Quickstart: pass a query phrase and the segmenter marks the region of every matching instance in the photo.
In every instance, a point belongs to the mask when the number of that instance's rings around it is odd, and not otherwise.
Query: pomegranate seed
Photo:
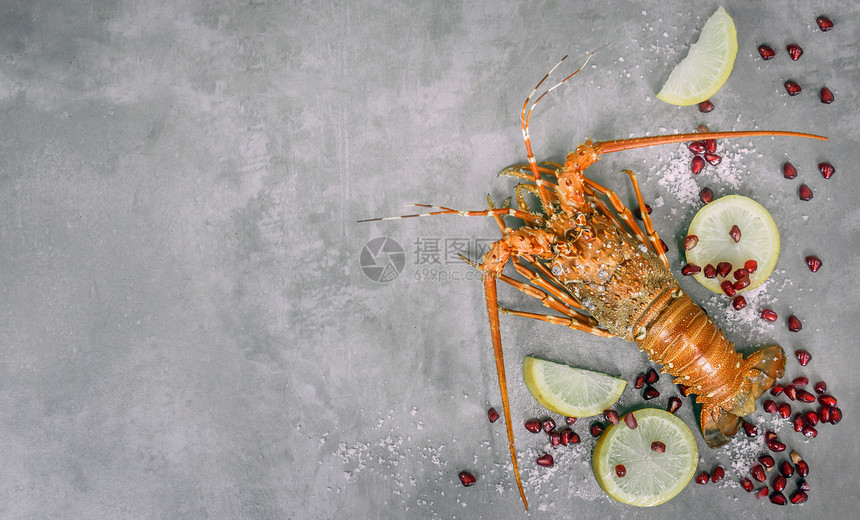
[[[641,221],[642,220],[642,216],[641,209],[639,208],[635,208],[633,212],[636,219],[640,220]],[[650,205],[646,204],[645,206],[646,212],[649,216],[652,212],[652,209]]]
[[[632,429],[636,429],[638,425],[638,422],[635,417],[633,413],[634,412],[628,412],[624,417],[624,422],[627,426],[628,428]]]
[[[813,193],[811,189],[805,184],[801,184],[798,190],[798,195],[801,201],[810,201],[813,197]]]
[[[814,411],[808,411],[804,413],[804,418],[811,426],[815,426],[819,423],[819,418],[818,414]]]
[[[553,448],[557,448],[561,443],[561,435],[559,432],[553,431],[549,433],[549,435],[550,443]]]
[[[492,407],[487,411],[489,422],[494,423],[498,420],[500,416],[498,412],[493,408]]]
[[[793,385],[787,385],[785,386],[784,387],[784,392],[787,398],[788,397],[792,401],[796,400],[797,394],[797,390],[795,386]]]
[[[831,423],[832,419],[831,415],[832,407],[821,406],[818,410],[818,414],[821,422],[824,423]]]
[[[789,478],[793,476],[795,469],[793,465],[789,461],[785,460],[780,463],[779,470],[784,477]]]
[[[793,179],[797,177],[797,171],[791,162],[787,162],[782,165],[782,170],[784,178],[789,179]]]
[[[713,201],[714,195],[713,191],[710,188],[706,187],[700,191],[699,196],[701,203],[707,204]]]
[[[750,285],[750,281],[749,277],[746,277],[741,279],[734,282],[733,285],[734,289],[737,291],[741,290],[745,288]]]
[[[664,453],[666,448],[665,444],[663,442],[659,441],[653,441],[650,446],[652,451],[659,453]]]
[[[768,495],[769,490],[767,486],[763,486],[756,494],[756,498],[759,499],[763,498]]]
[[[626,474],[626,468],[623,464],[619,464],[615,466],[615,471],[616,475],[620,478],[624,477]]]
[[[767,399],[763,403],[763,407],[764,411],[765,411],[772,414],[777,413],[777,407],[776,403],[772,400]]]
[[[784,86],[789,96],[795,96],[799,94],[802,90],[801,86],[797,82],[789,80],[784,83]]]
[[[797,482],[798,489],[804,491],[809,491],[810,487],[807,481],[803,479],[798,479]]]
[[[659,391],[652,386],[648,384],[645,388],[643,392],[643,398],[646,400],[650,400],[660,396]]]
[[[705,277],[711,279],[716,278],[717,274],[717,272],[716,267],[711,264],[707,264],[703,269],[703,273]]]
[[[764,437],[766,442],[769,441],[778,439],[776,433],[770,430],[767,430]]]
[[[706,472],[703,471],[695,477],[696,484],[697,483],[701,485],[707,484],[707,483],[710,479],[710,475]]]
[[[543,420],[542,425],[544,432],[548,433],[552,431],[555,427],[556,425],[554,420],[550,418],[548,418]]]
[[[697,245],[699,240],[697,235],[689,235],[685,237],[683,244],[684,249],[688,251],[692,249]]]
[[[762,482],[766,480],[766,476],[764,468],[761,464],[757,464],[751,468],[751,474],[752,478],[759,482]]]
[[[808,464],[805,460],[799,459],[795,464],[795,469],[799,477],[806,477],[809,472],[809,468]]]
[[[821,268],[822,264],[821,259],[814,255],[810,255],[805,258],[805,260],[811,272],[817,272]]]
[[[668,399],[667,410],[671,413],[676,413],[678,409],[683,405],[681,399],[675,396],[673,396]]]
[[[831,418],[830,419],[830,423],[835,425],[835,424],[839,423],[842,419],[842,413],[840,408],[836,407],[832,407],[830,414]]]
[[[800,58],[803,53],[803,51],[801,47],[795,44],[789,44],[786,48],[792,60],[796,61]]]
[[[719,154],[712,153],[709,152],[704,155],[704,159],[710,164],[715,166],[721,163],[722,158]]]
[[[734,297],[732,301],[732,307],[736,310],[740,310],[746,307],[747,303],[745,299],[742,295],[739,295]]]
[[[711,483],[717,483],[723,480],[725,476],[725,471],[722,467],[718,465],[711,474]]]
[[[644,373],[640,373],[636,378],[634,384],[634,388],[638,389],[642,388],[645,384],[646,379],[646,375]]]
[[[733,297],[736,291],[732,282],[728,280],[726,280],[721,283],[720,287],[727,296]]]
[[[567,425],[571,426],[576,423],[577,419],[577,417],[566,417],[566,419],[565,420]]]
[[[772,487],[775,491],[780,492],[784,490],[787,484],[787,479],[782,475],[776,475],[772,481]]]
[[[581,441],[580,437],[577,433],[573,432],[572,432],[569,439],[569,444],[577,444]]]
[[[741,238],[741,231],[739,227],[735,224],[736,225],[733,225],[729,231],[729,234],[735,243],[739,242]]]
[[[688,144],[689,150],[695,154],[702,154],[706,152],[707,148],[703,141],[693,141]]]
[[[541,423],[539,419],[534,418],[526,421],[524,425],[526,429],[532,433],[538,433],[541,429]]]
[[[616,426],[619,422],[619,417],[618,412],[612,409],[607,409],[609,410],[604,410],[604,417],[606,420]]]
[[[773,439],[775,440],[767,441],[767,445],[768,449],[774,452],[781,452],[786,449],[786,445],[777,440]]]
[[[784,419],[788,419],[791,415],[791,405],[788,403],[780,403],[777,407],[779,415]]]
[[[802,402],[808,403],[812,403],[816,401],[815,395],[808,391],[804,389],[797,389],[797,399]]]
[[[739,482],[741,486],[745,491],[750,492],[753,490],[753,484],[751,480],[747,478],[742,478]]]
[[[669,248],[667,244],[661,239],[660,240],[661,247],[664,253],[669,251]]]
[[[805,425],[803,414],[797,413],[793,419],[793,427],[795,432],[801,432]]]
[[[707,151],[712,153],[716,152],[716,140],[714,139],[709,139],[702,141],[705,143],[706,149]]]
[[[827,17],[821,16],[816,19],[816,21],[819,27],[822,32],[826,32],[832,29],[834,25],[833,21]]]
[[[792,504],[799,504],[807,501],[808,497],[807,493],[799,489],[791,494],[789,499]]]
[[[827,394],[819,395],[818,399],[819,403],[825,406],[833,408],[837,405],[837,401],[834,396]]]
[[[705,100],[705,101],[699,103],[698,106],[700,112],[703,113],[708,113],[714,110],[715,109],[715,105],[709,100]]]
[[[742,425],[745,433],[747,437],[756,437],[758,434],[758,428],[754,424],[744,421],[743,421]]]
[[[721,277],[725,277],[732,271],[732,267],[731,263],[727,262],[719,262],[716,267],[717,269],[717,274]]]
[[[774,49],[769,46],[765,45],[758,46],[758,51],[763,60],[768,60],[772,59],[775,55]]]
[[[775,463],[775,459],[770,455],[766,454],[759,457],[758,459],[761,464],[765,469],[769,470],[774,467]]]
[[[808,384],[809,382],[808,378],[804,376],[798,376],[792,380],[792,384],[796,386],[804,386]]]
[[[779,318],[776,312],[770,309],[763,309],[761,313],[761,318],[770,322],[774,322]],[[778,394],[772,394],[777,396]]]
[[[815,383],[814,387],[813,387],[816,393],[821,394],[825,393],[827,389],[827,385],[824,381],[820,381]]]
[[[687,397],[689,396],[690,391],[688,386],[681,384],[676,385],[678,386],[679,392],[682,396]]]
[[[536,459],[536,463],[540,466],[547,467],[552,467],[554,464],[554,460],[551,454],[544,454]]]
[[[740,280],[749,276],[749,271],[745,268],[740,268],[736,270],[735,270],[733,274],[733,275],[736,280]]]
[[[755,260],[749,259],[751,260],[747,260],[744,264],[744,270],[745,268],[748,273],[754,273],[757,269],[757,263]]]
[[[790,315],[787,322],[788,324],[788,329],[792,332],[799,332],[802,328],[802,324],[799,319],[795,315]]]
[[[828,104],[832,103],[835,99],[835,95],[833,93],[829,88],[825,86],[820,89],[819,94],[820,102],[824,104]]]
[[[811,360],[811,355],[808,351],[804,350],[797,350],[795,353],[796,358],[801,366],[806,366]],[[798,323],[799,325],[799,320]]]
[[[818,432],[817,431],[813,426],[807,425],[802,429],[801,433],[807,437],[808,438],[813,438],[817,437]]]
[[[560,433],[560,441],[561,445],[566,446],[570,443],[571,438],[574,432],[569,428],[564,428]]]
[[[603,424],[599,422],[593,422],[590,427],[590,432],[592,436],[596,438],[602,434],[605,428]]]
[[[683,266],[681,271],[682,275],[687,276],[693,275],[701,272],[701,267],[690,263],[688,263]]]
[[[821,162],[823,163],[819,163],[818,168],[824,178],[825,179],[829,179],[835,172],[835,168],[832,164],[825,162]]]
[[[695,175],[700,173],[706,165],[705,159],[697,155],[692,158],[690,167],[691,173]]]
[[[770,502],[779,505],[787,505],[787,499],[784,494],[778,491],[773,492],[769,498]]]
[[[647,374],[647,378],[646,382],[650,385],[655,383],[659,381],[659,374],[653,367],[651,368],[650,368]]]
[[[465,471],[461,471],[458,476],[461,482],[464,487],[469,487],[476,483],[476,477],[472,473]]]
[[[777,396],[783,393],[784,387],[784,386],[780,384],[776,384],[770,389],[770,394],[774,396]]]

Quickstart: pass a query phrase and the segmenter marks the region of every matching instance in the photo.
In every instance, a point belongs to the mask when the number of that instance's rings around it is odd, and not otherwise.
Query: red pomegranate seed
[[[818,408],[818,413],[821,423],[831,423],[832,419],[831,415],[832,407],[822,406]]]
[[[547,433],[551,432],[555,427],[556,425],[554,420],[550,418],[548,418],[543,420],[542,425],[543,430]]]
[[[775,402],[772,400],[768,399],[763,402],[763,409],[767,412],[773,414],[777,413],[777,406]]]
[[[706,149],[707,151],[712,153],[716,152],[716,147],[717,147],[715,139],[708,139],[703,141],[705,143]]]
[[[683,244],[684,249],[689,251],[695,247],[698,243],[699,239],[697,235],[692,234],[685,237]]]
[[[700,173],[706,164],[705,159],[697,155],[692,158],[690,167],[691,173],[695,175]]]
[[[646,376],[644,373],[640,373],[636,378],[634,384],[634,388],[638,389],[642,388],[645,384],[646,380]]]
[[[571,432],[569,440],[569,444],[576,444],[580,442],[581,441],[580,437],[577,433],[573,432]]]
[[[493,408],[492,407],[487,411],[489,421],[492,423],[496,422],[499,418],[500,416],[498,412]]]
[[[743,420],[742,426],[747,437],[756,437],[758,434],[758,428],[754,424],[744,421]]]
[[[791,416],[791,405],[788,403],[780,403],[777,408],[779,414],[782,418],[787,419]]]
[[[816,19],[816,21],[819,27],[822,32],[826,32],[832,29],[834,25],[833,21],[827,17],[821,16]]]
[[[778,491],[773,492],[769,498],[770,502],[779,505],[787,505],[787,499],[784,494]]]
[[[789,499],[792,504],[800,504],[807,501],[808,497],[807,493],[799,489],[791,494]]]
[[[689,150],[695,154],[704,154],[707,149],[705,143],[702,141],[693,141],[688,144]]]
[[[789,179],[793,179],[797,177],[797,171],[791,162],[787,162],[782,165],[782,170],[784,178]]]
[[[795,386],[793,385],[788,385],[784,386],[784,393],[789,399],[793,401],[796,400],[797,394],[797,390]]]
[[[700,191],[699,196],[700,200],[705,204],[712,202],[714,198],[714,193],[710,188],[706,187]]]
[[[751,480],[747,478],[742,478],[739,482],[742,488],[747,492],[751,492],[753,489],[753,484]]]
[[[776,312],[770,309],[763,309],[761,313],[761,318],[770,322],[774,322],[779,318]],[[772,395],[778,395],[777,393]]]
[[[810,187],[805,184],[801,184],[798,190],[798,195],[801,201],[810,201],[813,197],[813,193]]]
[[[653,367],[651,368],[650,368],[647,374],[647,378],[646,382],[650,385],[655,383],[659,381],[659,374]]]
[[[726,277],[732,271],[732,267],[731,263],[727,262],[719,262],[716,267],[717,273],[720,277]]]
[[[804,389],[797,389],[797,399],[802,402],[808,403],[812,403],[816,401],[815,395],[808,391]]]
[[[789,44],[786,48],[792,60],[796,61],[800,58],[803,53],[803,51],[801,47],[795,44]]]
[[[703,273],[705,277],[711,279],[716,278],[717,274],[717,272],[716,267],[711,264],[707,264],[703,269]]]
[[[691,263],[687,263],[682,267],[681,272],[682,275],[687,276],[693,275],[701,272],[701,267]]]
[[[798,479],[797,482],[798,489],[804,491],[809,491],[810,487],[807,481],[803,479]]]
[[[643,392],[643,398],[646,400],[652,400],[660,395],[659,391],[652,386],[648,384],[645,388]]]
[[[806,477],[809,472],[809,468],[808,464],[805,460],[799,459],[795,464],[795,468],[797,473],[799,477]]]
[[[616,475],[620,478],[624,477],[626,474],[626,468],[623,464],[619,464],[615,466],[615,471]]]
[[[806,366],[811,360],[811,355],[808,351],[804,350],[797,350],[795,353],[796,358],[801,366]],[[788,322],[791,324],[791,321]],[[799,319],[798,324],[799,326]]]
[[[458,476],[461,482],[464,487],[469,487],[476,483],[476,477],[472,473],[465,471],[461,471]]]
[[[759,499],[763,498],[768,495],[769,490],[767,486],[763,486],[756,494],[756,498]]]
[[[750,281],[749,277],[746,277],[739,280],[736,280],[733,284],[734,289],[737,291],[741,290],[745,288],[750,285]]]
[[[664,453],[666,449],[666,447],[664,443],[660,441],[653,441],[650,446],[652,451],[659,453]]]
[[[822,264],[821,259],[814,255],[810,255],[805,258],[805,260],[811,272],[817,272],[821,268]]]
[[[726,280],[721,283],[720,287],[727,296],[733,297],[736,291],[732,282],[728,280]]]
[[[799,413],[795,415],[792,421],[794,430],[796,432],[801,432],[805,426],[805,422],[804,418],[802,414]]]
[[[604,410],[604,417],[606,420],[616,426],[619,422],[619,416],[617,412],[613,409]]]
[[[745,268],[740,268],[736,270],[735,270],[733,274],[735,280],[740,280],[749,276],[749,271]]]
[[[729,231],[729,234],[735,243],[739,242],[741,238],[741,231],[739,227],[735,224],[734,224]]]
[[[707,484],[710,479],[710,475],[706,472],[703,471],[695,477],[695,481],[699,484],[702,485]]]
[[[561,443],[561,435],[559,432],[553,431],[548,433],[550,434],[549,435],[550,443],[553,448],[557,448]]]
[[[740,310],[746,307],[747,303],[745,299],[742,295],[736,295],[732,301],[732,307],[736,310]]]
[[[789,80],[784,83],[784,86],[789,96],[795,96],[802,92],[802,88],[797,82]]]
[[[816,426],[819,422],[819,418],[818,414],[814,411],[808,411],[803,414],[805,421],[812,426]]]
[[[764,437],[766,442],[769,441],[778,439],[776,433],[770,430],[767,430]]]
[[[636,429],[638,426],[638,422],[635,417],[633,413],[634,412],[628,412],[624,417],[624,422],[627,426],[628,428],[632,429]]]
[[[775,491],[780,492],[784,490],[787,484],[787,479],[782,475],[776,475],[772,481],[772,487]]]
[[[642,214],[640,208],[636,208],[633,212],[636,219],[640,220],[641,222],[642,218]],[[645,206],[646,212],[649,216],[652,212],[652,209],[650,205],[646,204]]]
[[[762,482],[766,480],[766,476],[764,468],[761,464],[757,464],[751,468],[751,474],[752,478],[759,482]]]
[[[789,461],[785,460],[780,463],[779,470],[782,475],[787,478],[791,478],[795,471],[794,467]]]
[[[819,94],[820,102],[824,104],[831,104],[835,100],[835,96],[829,88],[825,86],[820,89]]]
[[[842,413],[840,408],[834,406],[830,411],[830,423],[834,425],[838,423],[842,420]]]
[[[593,422],[590,427],[590,432],[592,436],[596,438],[602,434],[605,428],[603,424],[599,422]]]
[[[827,384],[823,381],[818,381],[820,382],[816,382],[813,388],[816,393],[821,394],[825,393],[827,389]]]
[[[747,271],[749,273],[754,273],[757,269],[757,263],[755,260],[749,259],[751,260],[747,260],[744,264],[744,267]]]
[[[768,60],[772,59],[775,55],[774,49],[769,46],[765,45],[758,46],[758,51],[763,60]]]
[[[770,455],[765,454],[759,457],[758,459],[761,464],[764,468],[768,470],[774,467],[775,463],[774,458]]]
[[[770,394],[774,396],[777,396],[783,393],[784,389],[784,386],[780,384],[776,384],[770,389]]]
[[[792,332],[799,332],[802,328],[802,324],[799,319],[795,315],[790,315],[787,322],[788,324],[788,329]]]
[[[706,100],[701,102],[698,104],[699,111],[702,113],[708,113],[714,110],[715,106],[710,100]]]
[[[536,459],[536,463],[540,466],[545,467],[552,467],[554,463],[553,457],[549,454],[544,454]]]
[[[835,172],[835,167],[831,164],[826,162],[818,163],[818,168],[824,178],[825,179],[829,179]]]
[[[834,396],[827,394],[819,395],[818,399],[819,403],[825,406],[833,408],[837,405],[837,401]]]
[[[720,155],[713,153],[708,153],[704,154],[704,159],[710,164],[715,166],[721,163],[722,158]]]
[[[571,426],[576,423],[577,419],[577,417],[566,417],[566,419],[565,420],[567,425]]]
[[[718,483],[724,479],[725,475],[725,471],[722,467],[718,465],[711,474],[711,483]]]
[[[786,445],[775,439],[766,442],[768,449],[774,452],[781,452],[786,449]]]
[[[566,446],[570,443],[570,440],[574,432],[569,428],[564,428],[560,433],[560,441],[561,445]]]
[[[532,433],[538,433],[541,429],[541,420],[534,418],[527,420],[524,424],[525,428]]]
[[[667,410],[671,413],[676,413],[678,409],[683,405],[681,399],[675,396],[673,396],[668,399]]]
[[[817,431],[814,427],[810,425],[805,425],[801,432],[801,433],[807,437],[808,438],[813,438],[817,437],[818,432]]]
[[[688,397],[690,393],[689,387],[685,385],[681,384],[678,384],[679,393],[684,397]]]

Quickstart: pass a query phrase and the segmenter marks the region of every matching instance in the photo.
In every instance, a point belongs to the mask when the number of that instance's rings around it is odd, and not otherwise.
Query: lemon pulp
[[[597,415],[612,407],[621,395],[626,385],[625,380],[597,372],[574,367],[528,356],[523,360],[523,373],[526,386],[540,405],[551,411],[570,417],[588,417]]]

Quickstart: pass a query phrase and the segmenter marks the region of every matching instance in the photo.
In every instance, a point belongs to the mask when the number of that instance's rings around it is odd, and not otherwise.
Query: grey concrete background
[[[718,108],[710,114],[663,104],[653,96],[718,2],[421,2],[119,1],[4,1],[0,7],[0,335],[0,518],[23,518],[583,518],[849,518],[859,506],[857,333],[858,165],[858,8],[847,2],[724,2],[738,27],[739,53],[731,78],[713,99]],[[666,505],[644,511],[616,503],[598,491],[589,467],[591,445],[583,419],[575,427],[586,439],[579,448],[557,453],[558,466],[547,472],[532,463],[547,446],[520,426],[524,419],[543,414],[521,383],[519,364],[525,354],[537,354],[631,379],[649,363],[633,346],[523,319],[502,318],[518,448],[532,511],[524,514],[513,483],[502,422],[488,424],[486,408],[499,405],[481,286],[468,266],[453,261],[423,262],[429,247],[462,238],[476,255],[481,240],[498,236],[493,221],[450,217],[357,225],[356,219],[412,212],[401,205],[417,201],[481,210],[488,192],[501,201],[515,183],[494,173],[525,158],[519,127],[520,104],[536,82],[561,55],[572,54],[564,70],[571,72],[591,50],[596,54],[581,75],[549,96],[534,116],[532,136],[538,158],[559,160],[580,141],[690,131],[702,122],[714,129],[790,129],[827,134],[832,140],[746,139],[720,144],[725,163],[685,182],[755,197],[770,210],[782,233],[781,259],[771,281],[752,301],[804,319],[800,334],[726,311],[726,302],[688,280],[681,281],[743,349],[776,341],[790,351],[805,346],[815,358],[805,370],[790,361],[788,374],[826,380],[846,415],[839,427],[823,426],[811,442],[758,411],[755,421],[775,430],[812,465],[810,501],[801,508],[779,508],[739,491],[731,459],[761,448],[746,439],[714,452],[703,445],[687,402],[680,413],[699,439],[703,470],[720,462],[730,469],[725,484],[689,487]],[[673,265],[680,266],[676,247],[697,207],[674,181],[690,159],[680,144],[608,156],[587,173],[632,200],[620,168],[638,172],[658,230],[671,246]],[[359,264],[363,244],[384,235],[402,245],[406,265],[396,280],[379,283],[365,276]],[[500,299],[510,307],[538,309],[534,302],[503,288]],[[478,485],[463,489],[455,477],[462,468],[477,473]],[[813,276],[802,261],[811,252],[822,256],[825,267]],[[836,103],[822,106],[814,93],[824,84],[836,91]],[[778,168],[789,159],[801,170],[795,182],[782,179]],[[814,167],[821,159],[835,163],[838,172],[825,182]],[[755,53],[760,42],[775,46],[777,58],[765,64]],[[832,16],[837,28],[822,34],[813,22],[820,13]],[[781,86],[786,78],[800,81],[805,92],[790,99]],[[796,41],[806,50],[799,62],[788,60],[783,46]],[[796,199],[800,181],[816,190],[810,203]],[[636,391],[627,390],[620,408],[641,404]],[[659,407],[674,390],[664,377]]]

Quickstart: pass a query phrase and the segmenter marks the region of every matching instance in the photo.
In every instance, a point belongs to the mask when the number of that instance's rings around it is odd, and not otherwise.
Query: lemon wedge
[[[731,73],[737,53],[737,35],[734,22],[722,6],[707,21],[702,29],[699,39],[691,46],[687,55],[673,70],[657,96],[657,98],[667,103],[684,106],[696,104],[709,99],[721,88]]]
[[[589,417],[597,415],[610,408],[620,398],[627,381],[601,373],[527,356],[523,362],[523,373],[526,386],[540,405],[551,411],[570,417]]]

